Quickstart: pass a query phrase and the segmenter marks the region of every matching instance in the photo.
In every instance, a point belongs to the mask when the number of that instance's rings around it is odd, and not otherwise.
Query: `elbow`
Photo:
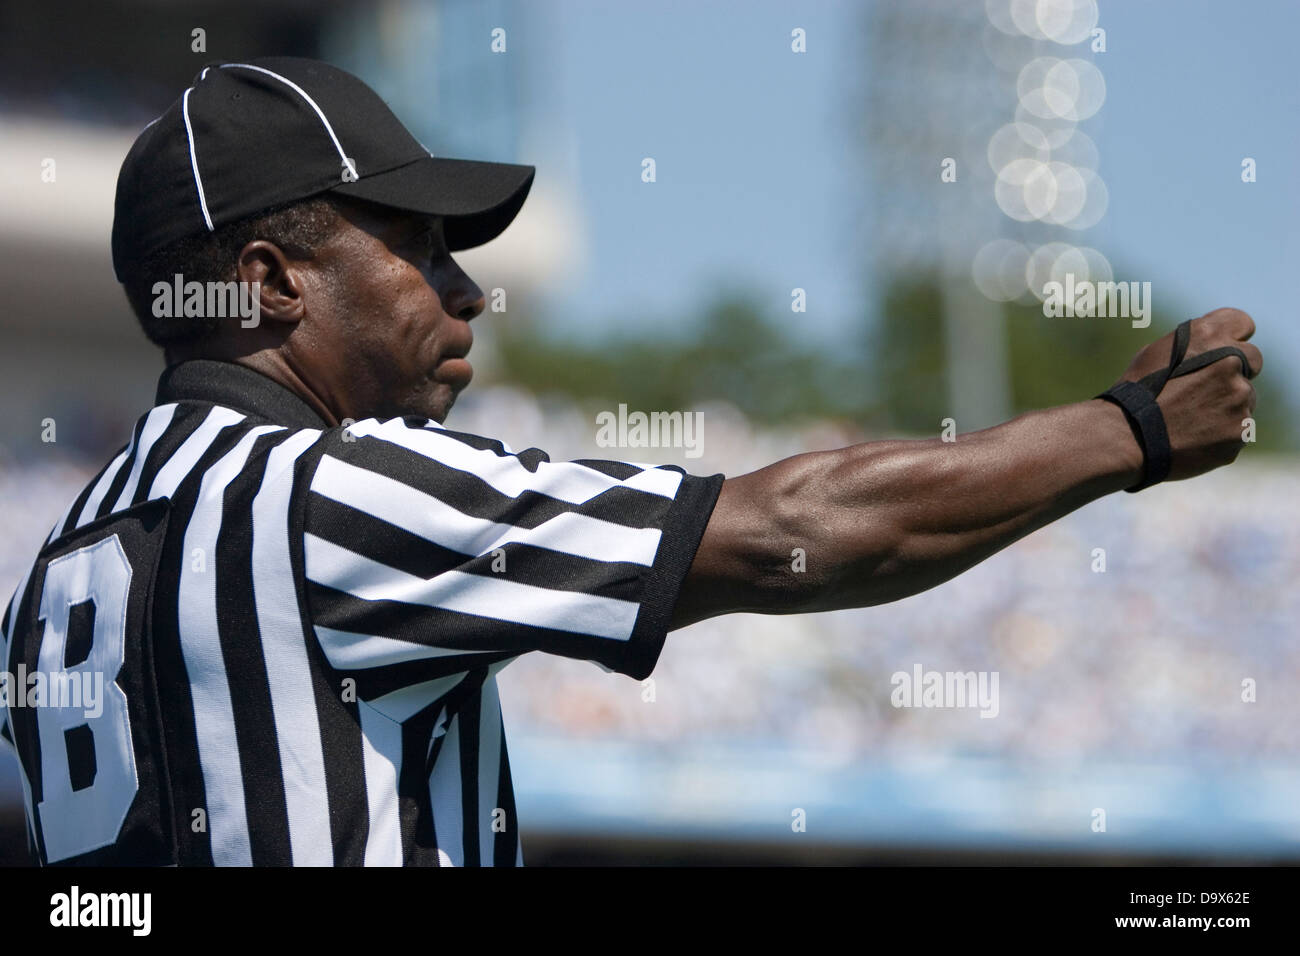
[[[743,558],[754,585],[756,611],[775,614],[804,613],[867,606],[893,600],[888,583],[905,561],[909,537],[899,509],[889,506],[888,497],[862,492],[879,478],[872,473],[879,462],[863,461],[863,445],[850,449],[801,455],[782,461],[749,477],[763,476],[761,488],[748,489],[762,505],[763,520],[743,539]]]

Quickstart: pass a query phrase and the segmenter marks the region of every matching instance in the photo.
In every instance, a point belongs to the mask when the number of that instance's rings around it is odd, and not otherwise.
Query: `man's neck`
[[[312,386],[307,375],[295,368],[279,349],[269,348],[250,353],[240,353],[222,348],[219,344],[209,343],[204,348],[170,347],[164,350],[165,363],[169,367],[191,359],[204,359],[229,362],[251,369],[279,384],[295,394],[332,427],[339,425],[342,419],[322,396],[323,391]]]
[[[296,370],[277,353],[273,357],[264,352],[233,359],[236,363],[252,369],[262,374],[288,389],[304,401],[332,427],[341,424],[341,418],[311,386],[303,375]]]

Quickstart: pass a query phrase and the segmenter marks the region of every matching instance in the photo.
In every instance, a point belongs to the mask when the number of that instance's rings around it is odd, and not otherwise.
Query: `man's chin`
[[[436,383],[428,392],[413,394],[380,412],[375,413],[373,417],[385,420],[397,417],[411,417],[431,419],[440,423],[444,422],[455,403],[459,390],[443,383]]]
[[[434,420],[441,424],[445,421],[456,402],[461,389],[450,386],[444,383],[439,383],[432,392],[421,404],[421,408],[416,414]]]
[[[441,424],[445,423],[456,401],[457,395],[453,392],[441,406],[433,410],[427,417]]]

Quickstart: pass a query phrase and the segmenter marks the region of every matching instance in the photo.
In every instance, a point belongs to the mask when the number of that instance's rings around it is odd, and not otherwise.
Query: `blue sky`
[[[573,295],[552,303],[557,322],[574,331],[624,316],[656,317],[668,329],[696,314],[701,298],[720,284],[740,285],[786,309],[794,286],[817,290],[810,307],[821,321],[856,310],[863,295],[863,257],[850,247],[860,209],[860,150],[850,135],[842,78],[853,53],[841,32],[850,9],[822,3],[794,14],[790,3],[657,3],[649,7],[576,3],[547,4],[543,25],[553,79],[529,95],[539,126],[573,127],[566,161],[586,219],[589,258]],[[791,27],[805,27],[812,53],[796,57],[789,51]],[[647,155],[657,162],[657,183],[640,182],[640,161]],[[539,161],[539,177],[549,172],[545,157]]]
[[[854,133],[859,90],[872,66],[863,60],[861,3],[743,3],[596,4],[591,2],[547,3],[534,18],[535,40],[548,46],[545,72],[520,101],[534,138],[551,128],[553,156],[521,157],[546,173],[567,176],[579,193],[589,241],[589,256],[567,293],[550,302],[556,327],[573,333],[641,318],[661,329],[684,328],[702,299],[720,285],[746,288],[778,310],[787,308],[792,286],[809,289],[808,331],[830,348],[869,310],[873,289],[860,223],[869,213],[866,145]],[[1294,51],[1300,4],[1286,1],[1102,0],[1100,25],[1107,30],[1108,51],[1095,57],[1108,85],[1105,105],[1085,127],[1100,148],[1100,168],[1111,195],[1108,214],[1083,240],[1103,251],[1123,277],[1151,281],[1158,300],[1189,316],[1229,303],[1254,313],[1272,369],[1295,368],[1299,342],[1291,266],[1300,252],[1300,93]],[[799,57],[788,53],[791,26],[807,29],[809,53]],[[658,161],[658,183],[639,182],[640,158],[649,155]],[[1239,164],[1246,155],[1258,161],[1258,183],[1242,184]]]
[[[1250,311],[1261,328],[1257,338],[1275,369],[1295,373],[1299,341],[1295,287],[1300,250],[1300,80],[1296,65],[1295,35],[1300,27],[1300,4],[1278,0],[1227,3],[1160,1],[1106,4],[1102,18],[1109,26],[1109,52],[1102,57],[1108,89],[1099,141],[1112,203],[1101,230],[1113,260],[1146,277],[1195,312],[1230,304]],[[1241,160],[1248,155],[1258,162],[1257,183],[1241,183]]]

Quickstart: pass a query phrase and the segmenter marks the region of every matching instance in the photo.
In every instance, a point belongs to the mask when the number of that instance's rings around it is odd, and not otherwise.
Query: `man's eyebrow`
[[[437,227],[442,221],[444,217],[433,214],[411,213],[399,219],[399,225],[403,230],[410,229],[419,229],[423,231]]]
[[[426,214],[410,211],[403,211],[391,218],[385,232],[382,236],[383,241],[390,246],[403,245],[410,243],[435,230],[440,240],[443,235],[442,226],[445,217],[434,214]]]

